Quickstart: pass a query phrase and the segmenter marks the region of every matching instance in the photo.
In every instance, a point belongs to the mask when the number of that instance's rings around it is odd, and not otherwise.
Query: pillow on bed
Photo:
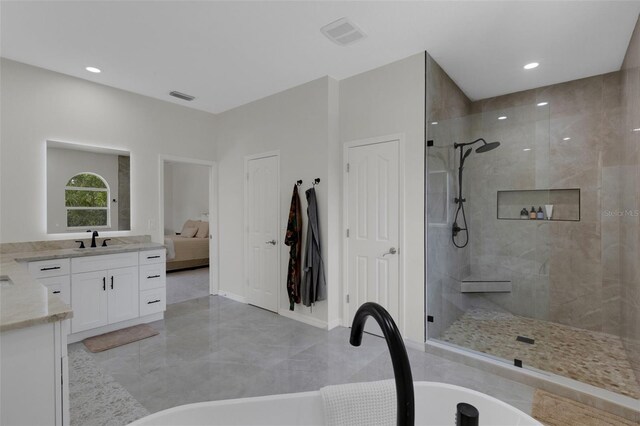
[[[198,238],[208,238],[209,232],[209,223],[205,221],[199,221],[197,225],[198,227],[197,233],[196,233],[195,237]]]
[[[181,236],[187,238],[193,238],[196,234],[198,232],[198,228],[194,227],[186,227],[182,229]]]
[[[185,231],[187,228],[195,228],[197,234],[198,225],[198,221],[190,220],[186,220],[183,226],[181,231],[181,235],[185,235],[186,234]],[[194,235],[190,236],[193,237],[193,236]]]

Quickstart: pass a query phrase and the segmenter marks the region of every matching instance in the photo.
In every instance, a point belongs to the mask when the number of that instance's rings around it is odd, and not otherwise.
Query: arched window
[[[109,227],[110,222],[109,197],[109,188],[107,183],[101,176],[91,173],[83,173],[73,176],[67,183],[65,189],[65,200],[67,223],[67,228],[86,227]]]

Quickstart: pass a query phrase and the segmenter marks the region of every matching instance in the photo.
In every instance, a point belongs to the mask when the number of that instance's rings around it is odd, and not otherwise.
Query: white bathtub
[[[184,405],[165,410],[148,416],[131,424],[136,426],[149,425],[209,425],[213,426],[232,425],[257,425],[261,426],[292,425],[300,426],[307,425],[325,425],[322,399],[319,391],[207,402]],[[478,408],[481,426],[506,426],[543,425],[521,411],[493,397],[462,387],[436,382],[414,382],[416,414],[416,425],[427,425],[442,426],[455,425],[456,404],[463,401]]]

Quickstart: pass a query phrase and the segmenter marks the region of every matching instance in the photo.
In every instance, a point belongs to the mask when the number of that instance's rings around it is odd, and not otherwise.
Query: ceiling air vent
[[[366,34],[358,28],[346,18],[341,18],[321,28],[321,32],[328,38],[335,43],[341,46],[346,46],[356,42],[366,37]]]
[[[171,91],[170,94],[171,96],[184,100],[188,101],[192,101],[196,98],[195,97],[190,95],[175,91]]]

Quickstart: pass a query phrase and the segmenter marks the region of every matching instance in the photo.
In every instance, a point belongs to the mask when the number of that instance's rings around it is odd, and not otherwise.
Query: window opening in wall
[[[65,202],[66,210],[67,228],[83,228],[88,226],[95,227],[110,227],[109,194],[109,188],[105,179],[98,175],[93,173],[82,173],[74,176],[67,182],[65,189]]]

